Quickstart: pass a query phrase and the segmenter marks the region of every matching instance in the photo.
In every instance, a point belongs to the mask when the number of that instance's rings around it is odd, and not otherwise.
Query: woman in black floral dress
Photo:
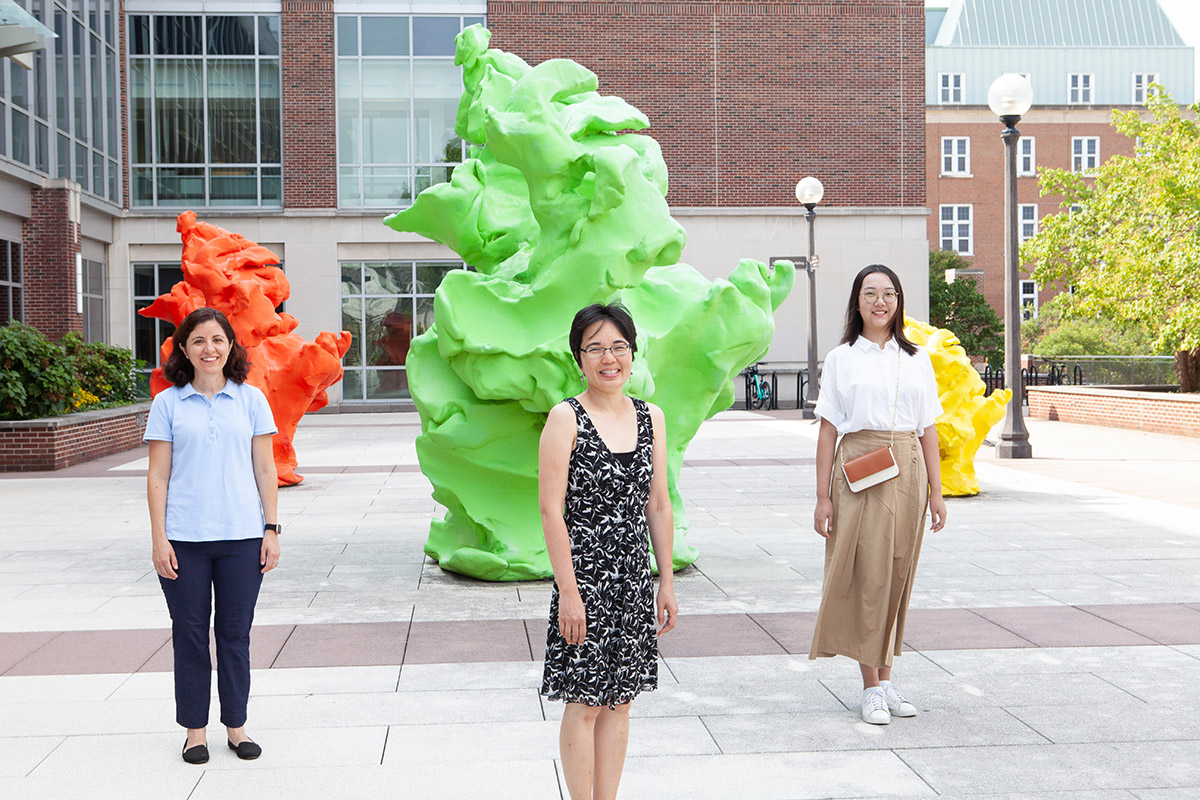
[[[615,798],[624,761],[629,727],[629,704],[639,692],[657,687],[657,636],[673,629],[677,614],[672,569],[673,519],[667,486],[663,412],[655,406],[623,395],[636,349],[636,332],[629,314],[622,306],[595,304],[577,313],[570,332],[570,347],[587,383],[586,391],[551,408],[541,439],[539,459],[539,500],[547,549],[555,574],[541,694],[567,702],[560,732],[560,749],[566,783],[572,800]],[[647,541],[652,541],[661,577],[656,603]]]

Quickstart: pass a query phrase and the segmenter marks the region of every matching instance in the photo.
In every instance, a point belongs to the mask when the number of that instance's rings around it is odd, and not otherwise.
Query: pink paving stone
[[[785,654],[783,647],[748,616],[743,614],[707,615],[681,616],[675,629],[659,639],[660,654],[665,657]]]
[[[254,626],[251,631],[250,665],[252,669],[266,669],[272,666],[283,646],[296,626],[282,625],[280,626]],[[146,672],[169,672],[173,670],[173,648],[170,639],[146,662],[139,671]],[[210,657],[212,664],[216,664],[215,642],[210,631]]]
[[[938,650],[1021,648],[1035,646],[1032,642],[967,609],[910,609],[907,616],[904,638],[906,648],[918,651]]]
[[[973,613],[978,614],[1040,647],[1151,645],[1157,643],[1146,637],[1074,607],[1064,606],[1048,607],[1000,608],[973,609]]]
[[[365,666],[398,665],[403,662],[409,627],[408,623],[345,623],[304,625],[297,626],[280,651],[272,666],[276,668],[291,667]]]
[[[0,675],[4,673],[16,664],[60,634],[59,632],[15,632],[13,633],[0,633]]]
[[[415,664],[487,662],[492,661],[529,661],[531,657],[528,637],[523,620],[485,620],[481,621],[420,622],[412,623],[404,662]]]
[[[1188,605],[1166,604],[1147,604],[1143,605],[1113,605],[1079,606],[1080,609],[1138,633],[1163,644],[1200,644],[1200,608]]]
[[[756,614],[750,615],[751,619],[766,631],[788,654],[807,654],[810,649],[817,616],[815,612],[782,612],[780,613]]]
[[[103,631],[70,631],[61,633],[13,666],[5,675],[98,674],[136,672],[158,651],[169,638],[169,632],[162,630],[107,630]]]
[[[523,620],[526,630],[527,638],[531,656],[534,661],[543,661],[545,654],[548,622],[544,620],[527,620]]]

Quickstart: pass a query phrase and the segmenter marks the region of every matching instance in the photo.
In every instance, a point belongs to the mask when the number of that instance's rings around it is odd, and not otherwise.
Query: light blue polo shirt
[[[266,396],[255,386],[228,381],[211,399],[196,391],[190,383],[182,387],[171,386],[154,397],[143,441],[167,441],[172,443],[171,469],[166,504],[166,535],[169,540],[195,542],[260,538],[263,534],[264,517],[253,469],[251,443],[254,436],[278,432]]]

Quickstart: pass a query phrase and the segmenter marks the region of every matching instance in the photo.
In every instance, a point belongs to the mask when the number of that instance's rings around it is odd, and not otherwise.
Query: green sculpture
[[[458,35],[456,61],[463,69],[465,89],[457,112],[456,133],[469,143],[468,159],[454,170],[450,181],[422,191],[411,208],[386,218],[385,224],[447,244],[475,269],[449,273],[435,293],[435,325],[414,340],[406,362],[412,394],[423,424],[416,445],[420,464],[446,514],[432,523],[425,551],[445,569],[489,580],[520,580],[550,577],[537,502],[537,444],[547,411],[564,398],[582,392],[581,374],[569,351],[566,335],[575,312],[588,304],[621,299],[638,323],[638,350],[629,392],[660,405],[667,418],[669,481],[676,528],[673,562],[677,570],[693,562],[699,553],[684,540],[687,522],[677,482],[686,447],[706,418],[732,405],[734,375],[766,352],[774,330],[773,313],[793,287],[794,269],[790,262],[777,262],[773,270],[758,261],[742,260],[727,281],[710,282],[678,260],[686,237],[666,205],[667,171],[658,145],[651,137],[627,132],[647,128],[648,118],[619,98],[599,95],[596,75],[570,60],[551,60],[532,68],[513,54],[488,49],[489,31],[474,25]]]

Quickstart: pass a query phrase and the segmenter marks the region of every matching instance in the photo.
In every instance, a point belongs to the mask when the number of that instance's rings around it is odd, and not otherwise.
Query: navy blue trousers
[[[208,542],[172,542],[178,564],[176,580],[159,577],[172,621],[172,633],[177,723],[186,728],[202,728],[208,725],[212,667],[209,648],[209,621],[215,594],[215,612],[212,625],[216,644],[218,689],[222,724],[235,728],[245,725],[250,684],[250,634],[255,606],[262,581],[260,558],[262,538]]]

